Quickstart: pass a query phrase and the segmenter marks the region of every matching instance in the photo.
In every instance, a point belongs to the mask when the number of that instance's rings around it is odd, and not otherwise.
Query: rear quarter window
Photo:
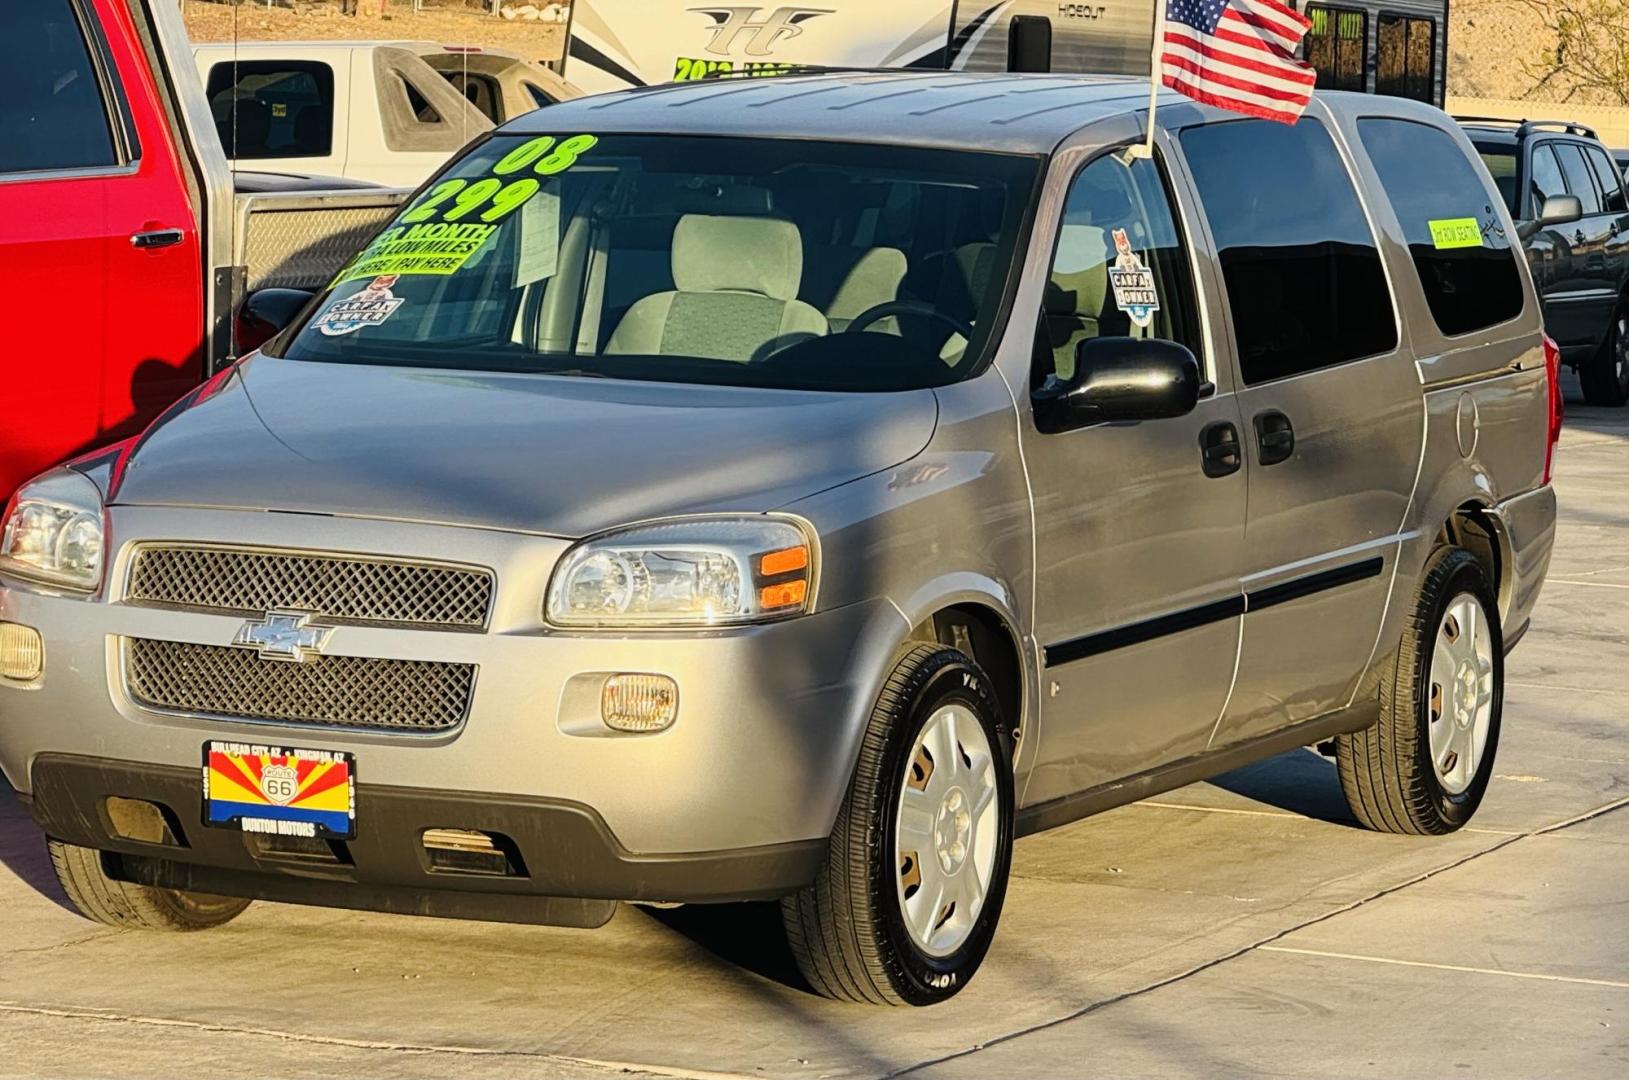
[[[1381,186],[1400,223],[1432,315],[1444,335],[1456,336],[1508,321],[1521,313],[1524,303],[1517,257],[1485,182],[1455,140],[1441,129],[1407,120],[1371,118],[1358,121],[1359,137],[1381,180]]]
[[[1232,121],[1185,129],[1180,138],[1219,252],[1244,383],[1256,384],[1390,352],[1397,348],[1397,328],[1390,290],[1370,226],[1348,172],[1326,128],[1315,119],[1303,119],[1293,126],[1262,120]]]
[[[283,158],[325,157],[331,154],[335,90],[333,68],[319,61],[278,60],[238,60],[215,63],[210,70],[207,91],[218,132],[228,157],[234,160],[265,160]]]

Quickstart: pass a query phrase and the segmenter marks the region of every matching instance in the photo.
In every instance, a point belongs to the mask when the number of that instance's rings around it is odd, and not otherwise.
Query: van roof
[[[1147,77],[1065,74],[1025,74],[912,71],[833,71],[775,77],[742,77],[658,85],[567,101],[517,118],[502,129],[514,133],[557,132],[570,128],[597,134],[669,133],[823,139],[1046,155],[1076,131],[1094,122],[1143,110],[1149,94]],[[1434,108],[1404,99],[1361,94],[1319,92],[1317,98],[1334,111],[1409,116],[1447,124],[1447,117]],[[1161,117],[1171,127],[1220,113],[1169,90],[1161,90]]]
[[[1113,76],[980,74],[947,72],[844,71],[762,78],[749,77],[667,84],[567,101],[515,119],[504,130],[523,133],[579,128],[590,133],[669,133],[816,138],[1028,153],[1048,153],[1072,132],[1095,120],[1132,111],[1148,98],[1147,80]]]

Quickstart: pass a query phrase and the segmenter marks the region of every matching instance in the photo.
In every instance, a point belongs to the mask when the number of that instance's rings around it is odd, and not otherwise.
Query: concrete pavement
[[[1029,1077],[1420,1076],[1621,1078],[1629,1063],[1629,716],[1629,415],[1573,406],[1558,466],[1563,531],[1535,628],[1512,656],[1497,775],[1474,826],[1446,839],[1391,838],[1358,830],[1347,815],[1330,763],[1305,750],[1019,843],[1003,930],[979,980],[946,1007],[909,1011],[832,1005],[799,987],[772,906],[623,912],[596,932],[437,921],[261,904],[223,930],[188,936],[110,930],[65,911],[37,832],[8,797],[0,801],[0,1076],[812,1077]]]

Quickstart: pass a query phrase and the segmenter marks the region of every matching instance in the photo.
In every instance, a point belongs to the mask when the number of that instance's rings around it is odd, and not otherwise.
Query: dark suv
[[[1629,401],[1629,203],[1623,173],[1590,128],[1563,121],[1513,121],[1463,116],[1459,119],[1485,162],[1517,223],[1543,304],[1547,331],[1561,346],[1564,360],[1578,372],[1587,403],[1619,407]],[[1545,206],[1554,197],[1568,195],[1580,200],[1576,219]]]

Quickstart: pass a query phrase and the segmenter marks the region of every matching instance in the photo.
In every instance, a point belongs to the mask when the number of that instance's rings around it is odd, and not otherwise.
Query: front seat
[[[672,242],[672,275],[676,290],[644,297],[632,306],[614,331],[606,347],[606,354],[679,355],[740,362],[754,361],[798,342],[828,334],[827,319],[813,307],[797,299],[803,275],[803,243],[796,225],[779,219],[691,214],[679,219]]]
[[[1058,261],[1046,286],[1043,302],[1047,342],[1053,353],[1053,371],[1063,380],[1069,380],[1075,372],[1077,348],[1082,341],[1108,334],[1116,336],[1126,332],[1127,320],[1108,303],[1108,267],[1112,249],[1103,229],[1094,226],[1066,224],[1061,230]]]

